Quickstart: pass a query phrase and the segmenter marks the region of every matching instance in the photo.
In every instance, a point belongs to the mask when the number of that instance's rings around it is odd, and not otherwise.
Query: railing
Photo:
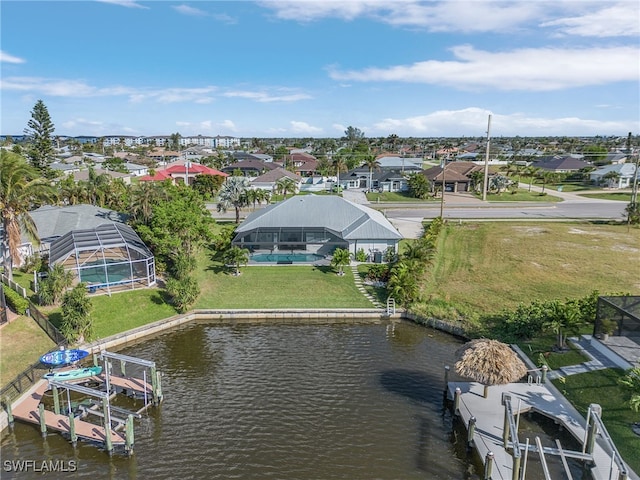
[[[19,374],[16,378],[0,389],[0,398],[4,405],[7,402],[12,403],[40,379],[42,379],[43,375],[49,370],[44,365],[39,362],[33,364]]]
[[[21,286],[17,283],[12,280],[9,279],[6,275],[2,274],[0,274],[0,280],[6,285],[7,285],[21,295],[22,297],[26,299],[27,298],[27,294],[26,289]]]

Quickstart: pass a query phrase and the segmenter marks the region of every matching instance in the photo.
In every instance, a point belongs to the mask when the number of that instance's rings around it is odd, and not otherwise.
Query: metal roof
[[[295,196],[252,213],[246,219],[236,230],[238,234],[256,229],[285,228],[325,228],[338,234],[345,240],[368,239],[386,239],[393,240],[404,238],[384,216],[381,212],[346,200],[341,197],[333,196],[302,195]]]

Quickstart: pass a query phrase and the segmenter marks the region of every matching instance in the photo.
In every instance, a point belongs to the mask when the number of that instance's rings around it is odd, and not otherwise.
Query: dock
[[[586,461],[589,466],[594,480],[602,480],[636,478],[619,457],[602,424],[598,422],[598,428],[591,426],[600,418],[596,411],[586,421],[564,397],[556,393],[554,387],[541,383],[514,383],[489,387],[486,399],[484,395],[484,386],[475,382],[447,382],[447,396],[454,404],[454,414],[458,415],[467,428],[469,439],[485,465],[485,479],[502,480],[520,480],[522,471],[519,454],[527,449],[538,454],[544,467],[545,455],[557,455],[561,457],[566,469],[566,458],[571,457]],[[584,448],[582,452],[571,452],[562,449],[560,445],[555,449],[534,444],[527,445],[518,440],[517,434],[510,436],[514,423],[510,416],[531,411],[535,411],[550,418],[563,425]],[[595,433],[592,440],[589,435],[592,427]],[[509,399],[510,407],[505,406],[505,398]],[[513,439],[518,442],[518,448],[514,449]]]
[[[161,377],[154,362],[105,351],[101,351],[99,355],[94,353],[94,365],[103,362],[102,374],[89,377],[65,380],[41,379],[32,389],[13,404],[7,405],[7,412],[10,425],[15,419],[38,425],[44,437],[50,429],[70,438],[74,446],[79,439],[103,445],[111,455],[115,448],[124,447],[124,451],[130,455],[133,451],[134,441],[134,419],[140,418],[140,414],[152,405],[158,405],[162,400]],[[111,401],[119,395],[124,395],[145,401],[142,407],[136,411],[130,411],[110,405]],[[133,364],[143,368],[142,379],[125,375],[126,364]],[[70,391],[82,395],[91,405],[73,407],[70,397]],[[53,398],[53,411],[46,409],[42,399],[49,389]],[[121,376],[113,373],[112,360],[119,360]],[[100,425],[84,420],[89,416],[99,418]],[[66,391],[66,415],[60,404],[65,402]],[[124,416],[124,418],[113,417],[112,412]]]
[[[14,418],[30,423],[38,425],[42,425],[39,405],[44,394],[49,388],[48,382],[44,380],[40,380],[33,391],[21,401],[12,408],[12,414]],[[107,441],[105,428],[83,420],[78,417],[74,419],[74,425],[75,433],[80,439],[105,444]],[[44,420],[47,430],[51,430],[71,436],[71,428],[68,416],[42,409]],[[115,446],[125,446],[125,437],[120,433],[112,430],[110,431],[111,443]]]

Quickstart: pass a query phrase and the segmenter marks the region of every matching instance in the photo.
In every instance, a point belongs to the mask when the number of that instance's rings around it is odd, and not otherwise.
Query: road
[[[583,220],[624,221],[627,202],[589,198],[572,193],[547,190],[547,194],[563,198],[561,202],[493,202],[483,201],[469,194],[463,193],[446,193],[442,217],[449,220],[482,220],[486,219],[499,220],[515,219],[520,220]],[[432,219],[440,216],[441,208],[440,202],[426,203],[389,203],[381,204],[368,202],[362,192],[344,190],[343,194],[348,200],[363,204],[381,211],[406,238],[417,238],[422,233],[422,219]],[[541,191],[540,187],[533,186],[532,191]],[[521,185],[521,188],[528,188],[528,185]]]

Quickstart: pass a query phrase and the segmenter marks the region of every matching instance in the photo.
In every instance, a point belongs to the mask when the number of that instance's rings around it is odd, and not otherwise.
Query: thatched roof
[[[514,351],[506,344],[495,340],[483,339],[475,339],[462,346],[458,351],[458,360],[455,364],[456,373],[485,385],[498,385],[517,381],[525,375],[527,371],[526,366]]]

